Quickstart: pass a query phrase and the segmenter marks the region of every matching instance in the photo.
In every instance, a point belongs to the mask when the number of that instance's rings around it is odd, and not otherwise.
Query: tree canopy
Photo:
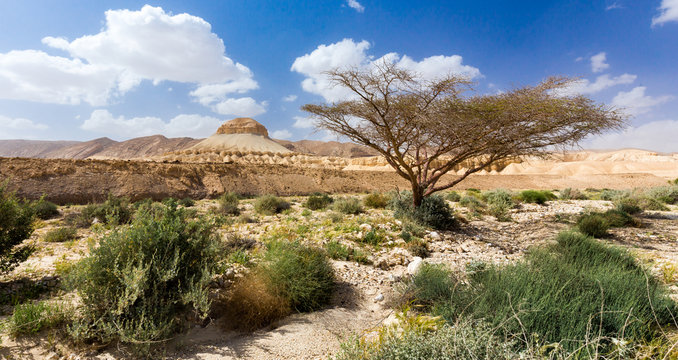
[[[454,186],[470,175],[500,161],[523,156],[542,156],[559,148],[574,146],[587,136],[622,127],[625,121],[623,113],[584,96],[558,96],[557,92],[571,84],[573,79],[561,77],[551,77],[534,86],[527,86],[496,94],[475,94],[469,80],[452,75],[433,80],[423,79],[413,72],[399,67],[395,64],[384,62],[369,68],[336,69],[326,73],[334,86],[341,86],[350,90],[353,96],[346,100],[329,104],[306,104],[301,109],[312,114],[318,128],[328,130],[379,152],[399,175],[410,182],[415,206],[419,206],[423,197]],[[466,169],[453,179],[441,180],[444,175],[459,167]]]

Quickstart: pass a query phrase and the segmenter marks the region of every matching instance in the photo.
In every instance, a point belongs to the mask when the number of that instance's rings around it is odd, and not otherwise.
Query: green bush
[[[273,195],[265,195],[256,199],[254,206],[256,212],[263,215],[274,215],[279,213],[290,208],[290,204],[280,198]]]
[[[45,220],[57,217],[59,213],[57,205],[44,199],[42,196],[40,199],[32,204],[33,210],[36,217],[40,219]]]
[[[186,197],[178,201],[178,205],[185,207],[192,207],[195,205],[195,201],[192,199],[188,197]]]
[[[520,193],[519,198],[522,201],[526,203],[535,203],[541,205],[545,204],[548,201],[558,199],[552,192],[544,190],[525,190]]]
[[[14,335],[25,335],[37,333],[45,329],[54,328],[65,323],[68,317],[66,313],[61,305],[41,301],[36,303],[30,302],[22,304],[16,305],[8,323],[9,332]]]
[[[363,199],[363,203],[366,207],[371,208],[382,208],[380,209],[386,208],[390,201],[390,197],[382,193],[375,192],[368,195]]]
[[[134,210],[130,204],[128,199],[124,197],[117,197],[109,193],[106,201],[101,204],[91,204],[83,209],[80,215],[81,218],[76,221],[78,225],[88,224],[87,226],[91,225],[92,221],[95,219],[102,223],[110,225],[116,225],[127,224],[131,222],[133,216]]]
[[[597,196],[597,198],[601,200],[612,201],[616,201],[625,197],[629,197],[629,192],[627,191],[621,190],[603,189]]]
[[[586,235],[591,236],[598,238],[604,237],[610,227],[610,225],[604,216],[600,214],[595,213],[591,214],[586,214],[580,217],[577,222],[577,226],[580,232]]]
[[[334,200],[329,195],[320,193],[315,193],[310,195],[304,204],[305,207],[311,210],[320,210],[324,209],[331,204]]]
[[[509,212],[515,205],[513,199],[513,195],[510,191],[502,189],[498,189],[485,192],[482,195],[488,205],[488,213],[500,221],[510,221],[511,219]]]
[[[623,227],[633,225],[634,221],[633,217],[629,214],[621,210],[617,209],[610,209],[603,213],[602,215],[610,227]]]
[[[453,202],[459,202],[461,199],[461,195],[455,191],[451,191],[445,194],[445,199],[450,201]]]
[[[21,262],[26,260],[33,250],[31,246],[19,246],[23,241],[31,236],[33,232],[33,208],[27,204],[18,201],[13,193],[7,192],[5,184],[0,184],[0,275],[9,271]]]
[[[214,232],[214,224],[206,220],[189,220],[186,215],[188,210],[171,206],[141,206],[131,226],[117,228],[102,238],[98,246],[90,249],[90,255],[75,265],[67,282],[76,289],[82,301],[81,316],[68,330],[76,340],[106,342],[114,340],[132,344],[139,351],[148,350],[148,344],[164,340],[181,330],[189,312],[200,318],[205,317],[209,308],[208,285],[217,265],[220,242]]]
[[[411,279],[404,293],[404,299],[408,302],[413,301],[417,305],[422,305],[428,308],[432,307],[438,303],[448,301],[454,294],[454,290],[457,279],[454,278],[450,270],[441,264],[435,264],[423,263],[418,271]]]
[[[385,238],[383,231],[379,231],[379,229],[372,229],[364,234],[362,238],[358,241],[374,246],[377,246],[384,242]]]
[[[239,202],[239,198],[237,194],[233,192],[223,193],[217,200],[218,205],[218,209],[221,214],[230,215],[239,215],[240,211],[238,207]]]
[[[669,211],[668,207],[658,200],[650,197],[634,195],[629,197],[624,198],[617,200],[617,204],[622,203],[628,206],[638,207],[643,210],[658,211]]]
[[[280,242],[273,242],[268,245],[268,250],[264,256],[262,265],[259,269],[268,281],[272,292],[279,295],[288,301],[291,309],[301,312],[315,311],[329,303],[334,289],[334,271],[325,254],[322,250],[304,246],[298,243]]]
[[[361,201],[357,198],[352,197],[350,198],[342,198],[335,201],[333,205],[333,209],[338,212],[344,214],[351,214],[356,215],[364,212]]]
[[[51,230],[44,235],[43,240],[47,242],[63,242],[73,240],[77,238],[77,229],[70,227],[63,227]]]
[[[423,258],[427,258],[430,254],[429,250],[428,245],[425,241],[421,239],[415,238],[407,242],[404,248],[413,256],[417,256]]]
[[[390,206],[394,211],[394,217],[405,220],[409,220],[418,224],[440,230],[449,230],[457,228],[458,224],[449,206],[442,197],[435,195],[425,197],[419,207],[415,208],[413,204],[412,196],[410,192],[405,192],[392,200]]]
[[[367,256],[359,249],[347,246],[342,244],[336,240],[332,240],[325,244],[325,249],[329,257],[336,260],[350,261],[354,261],[360,263],[365,264],[369,263]]]
[[[639,205],[638,201],[632,198],[625,198],[615,201],[616,209],[632,215],[641,213],[643,210]]]
[[[645,192],[645,196],[649,198],[654,199],[663,203],[668,204],[674,204],[678,203],[678,186],[666,186],[662,187],[657,187],[649,189]]]
[[[560,191],[559,194],[558,198],[562,200],[588,200],[588,197],[583,193],[576,189],[568,188],[567,188]]]
[[[623,249],[605,245],[587,236],[574,232],[563,232],[557,236],[557,243],[536,248],[527,253],[525,260],[511,265],[489,267],[485,270],[469,274],[467,282],[451,281],[452,295],[435,285],[434,291],[419,290],[423,285],[411,285],[414,294],[427,294],[415,300],[425,304],[431,303],[434,314],[440,315],[453,324],[462,315],[484,320],[507,335],[536,336],[545,343],[558,343],[567,350],[578,349],[586,340],[597,337],[650,341],[659,331],[656,325],[664,326],[670,324],[677,309],[676,305],[668,296],[666,288],[640,265]],[[424,282],[443,283],[449,280],[438,274],[435,279]],[[413,284],[418,281],[418,275],[411,280]]]

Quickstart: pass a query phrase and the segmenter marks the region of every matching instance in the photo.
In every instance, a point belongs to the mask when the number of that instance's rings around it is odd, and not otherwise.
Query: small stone
[[[437,232],[434,231],[429,234],[429,235],[432,240],[437,241],[441,239],[441,235]]]
[[[420,257],[414,257],[412,261],[408,264],[407,269],[408,273],[411,275],[415,275],[419,270],[423,262],[422,258]]]
[[[383,300],[384,299],[384,295],[380,293],[380,294],[377,295],[374,299],[375,302],[379,302]]]
[[[359,226],[360,229],[365,232],[368,232],[372,230],[372,226],[369,224],[364,223]]]

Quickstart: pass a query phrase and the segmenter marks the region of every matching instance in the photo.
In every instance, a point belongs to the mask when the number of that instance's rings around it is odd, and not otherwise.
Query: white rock
[[[412,261],[408,264],[407,269],[408,273],[411,275],[415,275],[419,270],[423,262],[422,258],[420,257],[414,257]]]
[[[368,232],[372,230],[372,226],[369,224],[364,223],[359,226],[360,229],[365,232]]]
[[[437,232],[434,231],[429,234],[429,235],[432,240],[437,241],[441,239],[441,235]]]
[[[374,299],[375,302],[379,302],[383,300],[384,299],[384,295],[380,293],[380,294],[377,295]]]

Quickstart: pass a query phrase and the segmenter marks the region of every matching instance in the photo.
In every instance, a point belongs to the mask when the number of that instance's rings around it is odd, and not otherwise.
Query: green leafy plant
[[[282,199],[273,195],[265,195],[256,199],[254,206],[256,212],[263,215],[274,215],[284,211],[290,208],[290,204]]]
[[[77,238],[77,229],[70,227],[63,227],[51,230],[44,235],[43,240],[47,242],[63,242],[73,240]]]
[[[520,193],[519,198],[522,201],[526,203],[535,203],[541,205],[545,204],[548,201],[558,199],[552,192],[544,190],[525,190]]]
[[[9,332],[14,335],[21,335],[34,334],[46,329],[56,327],[65,324],[69,316],[62,305],[55,303],[51,303],[44,301],[38,302],[29,302],[15,306],[13,313],[9,320],[8,327]]]
[[[361,201],[357,198],[352,197],[348,198],[342,198],[335,201],[333,205],[334,210],[340,213],[350,215],[348,214],[356,215],[364,212]]]
[[[69,329],[69,333],[77,340],[107,342],[115,339],[132,345],[136,350],[146,352],[152,343],[162,342],[181,330],[187,316],[181,314],[193,313],[198,320],[204,318],[209,308],[208,285],[215,270],[218,259],[220,243],[214,232],[214,224],[207,220],[191,220],[186,217],[187,211],[173,204],[159,207],[141,206],[131,226],[117,228],[102,238],[98,246],[90,249],[90,255],[79,262],[71,272],[68,283],[76,289],[82,300],[81,315]]]
[[[334,200],[329,195],[321,193],[314,193],[309,196],[304,204],[305,207],[311,210],[320,210],[324,209],[331,204]]]
[[[509,212],[515,205],[513,199],[513,195],[510,191],[502,189],[497,189],[485,192],[482,195],[488,205],[488,213],[500,221],[511,221],[511,216]]]
[[[449,206],[442,197],[435,195],[429,196],[424,198],[420,206],[415,208],[413,205],[411,195],[407,192],[402,194],[398,197],[393,199],[390,206],[394,211],[394,217],[401,219],[409,220],[419,224],[425,226],[440,230],[450,230],[456,228],[458,224]]]
[[[25,261],[33,251],[33,248],[29,246],[19,246],[23,241],[31,236],[33,232],[32,224],[34,216],[32,207],[24,202],[20,202],[13,193],[9,193],[6,189],[6,184],[0,184],[0,274],[8,272],[21,262]]]

